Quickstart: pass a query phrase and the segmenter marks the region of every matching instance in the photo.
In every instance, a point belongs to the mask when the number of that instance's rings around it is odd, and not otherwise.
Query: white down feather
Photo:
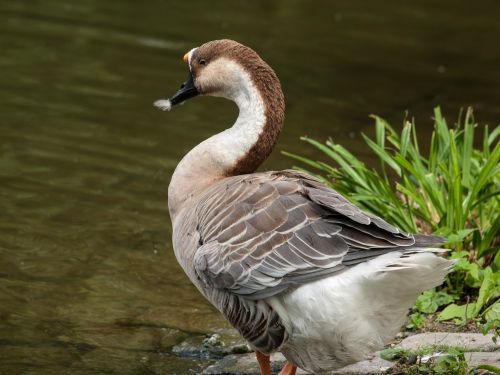
[[[291,335],[290,339],[281,349],[285,357],[305,370],[317,373],[327,370],[332,370],[363,359],[382,347],[396,335],[404,323],[409,309],[422,291],[440,285],[454,263],[432,253],[443,249],[411,249],[416,252],[404,255],[400,252],[392,252],[356,266],[340,274],[303,285],[289,293],[279,295],[266,300],[277,311]]]

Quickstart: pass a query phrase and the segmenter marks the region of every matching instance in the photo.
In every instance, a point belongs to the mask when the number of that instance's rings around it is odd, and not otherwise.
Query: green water
[[[232,123],[237,112],[233,105],[220,99],[198,98],[167,114],[154,109],[152,101],[172,94],[188,74],[181,58],[186,51],[208,40],[225,37],[235,39],[254,47],[279,73],[287,100],[286,129],[276,149],[316,155],[299,142],[298,136],[306,134],[323,139],[329,136],[369,159],[359,137],[360,131],[371,132],[370,113],[378,113],[399,124],[405,110],[417,118],[423,137],[428,134],[433,105],[442,104],[448,117],[455,118],[460,107],[474,105],[478,121],[497,124],[500,118],[500,50],[498,46],[500,2],[496,1],[370,1],[160,1],[14,1],[0,0],[0,374],[187,374],[199,372],[206,362],[172,355],[172,346],[191,336],[210,332],[226,326],[219,314],[201,298],[182,273],[172,254],[166,190],[173,169],[183,154],[201,140]],[[275,151],[265,168],[288,168],[292,163]]]

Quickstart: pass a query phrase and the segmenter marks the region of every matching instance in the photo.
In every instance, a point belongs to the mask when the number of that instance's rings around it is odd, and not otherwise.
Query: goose
[[[159,109],[167,110],[195,96],[206,95],[226,98],[235,102],[239,109],[239,116],[231,127],[205,140],[188,152],[177,165],[168,188],[168,205],[172,223],[172,239],[175,256],[189,278],[205,298],[214,305],[255,351],[262,375],[271,375],[269,354],[280,351],[287,360],[280,375],[294,375],[298,367],[310,373],[321,374],[366,358],[393,338],[404,323],[409,309],[422,291],[440,285],[453,264],[439,255],[443,250],[436,247],[445,241],[439,236],[405,233],[373,214],[362,211],[337,192],[308,174],[293,170],[255,172],[270,154],[283,127],[285,104],[278,76],[252,49],[232,40],[212,40],[191,50],[182,58],[189,68],[189,78],[172,97],[154,102]]]

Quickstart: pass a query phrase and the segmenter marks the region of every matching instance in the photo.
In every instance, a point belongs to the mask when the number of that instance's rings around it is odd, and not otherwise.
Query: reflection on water
[[[435,104],[442,104],[448,116],[455,116],[461,106],[474,105],[479,121],[497,123],[500,116],[500,55],[495,39],[500,30],[496,17],[500,4],[494,1],[474,3],[474,8],[454,2],[371,2],[358,0],[339,4],[321,1],[173,2],[100,1],[92,0],[70,3],[60,0],[0,3],[0,107],[2,115],[0,134],[0,374],[103,373],[138,374],[195,374],[205,362],[171,356],[170,348],[187,337],[226,327],[221,317],[198,294],[181,272],[171,251],[166,189],[169,177],[180,157],[200,140],[231,123],[236,113],[235,106],[218,99],[202,97],[168,114],[153,109],[152,101],[174,92],[186,76],[186,68],[180,59],[184,52],[206,40],[229,37],[253,46],[275,68],[281,78],[287,99],[287,126],[277,148],[314,155],[312,150],[303,150],[298,138],[303,133],[325,139],[328,135],[363,154],[358,131],[370,131],[369,113],[377,113],[399,123],[406,109],[425,126]],[[265,168],[286,168],[292,163],[276,152]]]

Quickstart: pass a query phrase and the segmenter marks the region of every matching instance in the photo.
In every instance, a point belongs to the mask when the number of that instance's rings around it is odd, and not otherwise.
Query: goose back
[[[402,232],[376,216],[363,212],[336,192],[310,176],[296,171],[281,171],[238,176],[226,179],[209,189],[201,198],[196,208],[197,228],[199,235],[199,245],[194,258],[194,264],[197,275],[206,287],[226,290],[248,299],[262,299],[308,282],[329,276],[388,252],[399,250],[407,251],[421,245],[424,240],[419,241],[413,235]],[[425,238],[427,245],[441,243],[440,237]]]

